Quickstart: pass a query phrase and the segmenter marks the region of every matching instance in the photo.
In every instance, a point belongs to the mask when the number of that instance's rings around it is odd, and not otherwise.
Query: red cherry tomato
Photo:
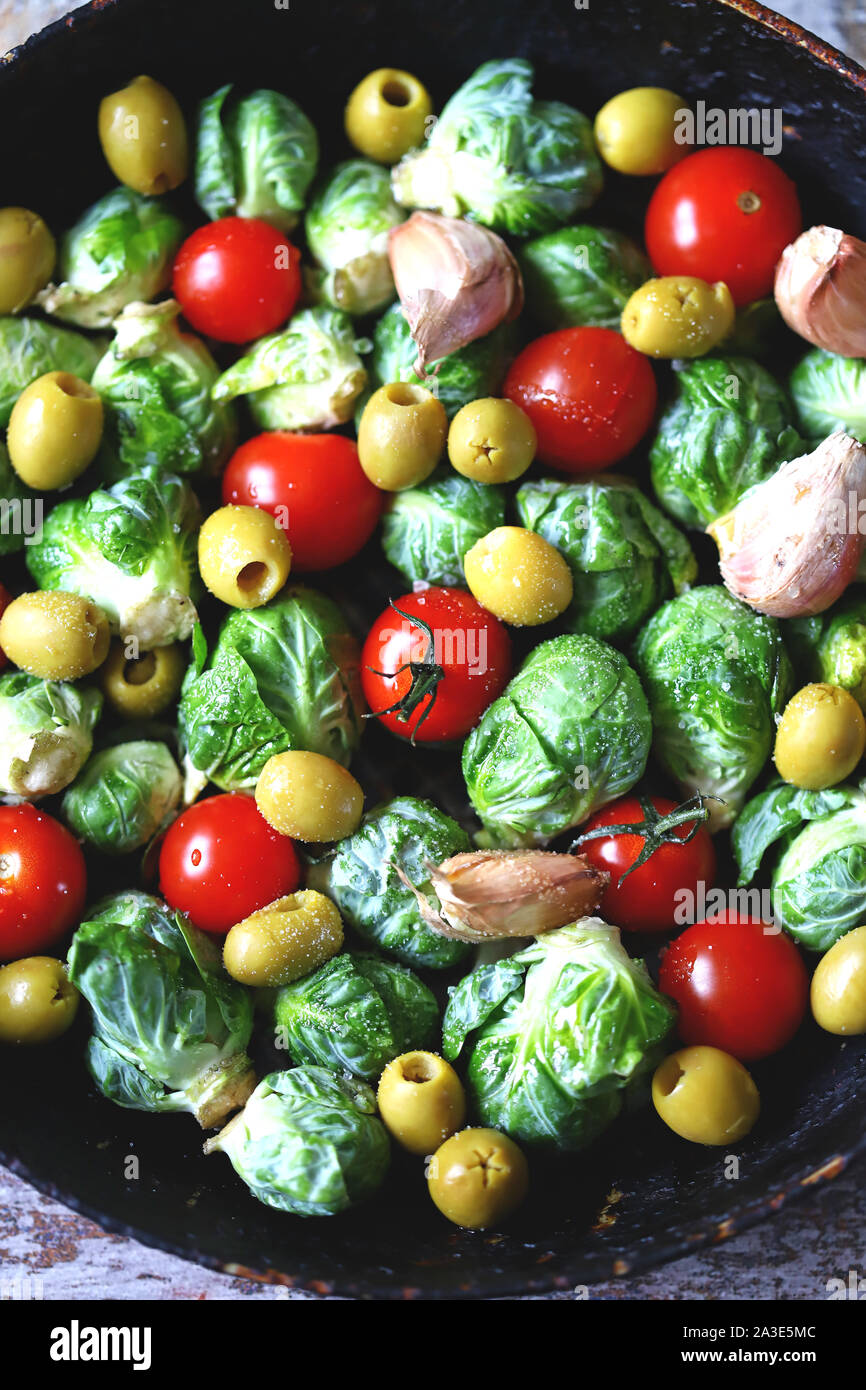
[[[275,516],[286,531],[291,546],[293,571],[327,570],[352,558],[372,535],[382,511],[385,495],[369,481],[360,464],[355,442],[339,434],[303,434],[281,431],[261,434],[243,444],[231,458],[222,481],[223,503],[258,506]]]
[[[361,677],[366,701],[385,727],[401,737],[421,742],[447,741],[465,737],[490,703],[500,694],[511,673],[511,642],[505,626],[466,591],[451,588],[431,587],[395,600],[395,607],[386,608],[371,628],[363,648]],[[395,707],[402,702],[409,718],[404,719]],[[414,618],[422,619],[431,632],[432,639]]]
[[[0,616],[11,601],[12,597],[3,585],[0,583]],[[8,658],[0,647],[0,672],[8,663]]]
[[[552,332],[533,341],[517,356],[506,377],[503,393],[529,415],[538,436],[538,456],[542,463],[568,473],[597,471],[621,459],[633,449],[651,424],[657,400],[656,380],[649,360],[630,346],[618,332],[602,327],[575,327]]]
[[[190,324],[196,331],[221,341],[241,344],[274,331],[289,319],[301,292],[300,253],[278,230],[262,220],[228,217],[199,228],[181,245],[174,262],[173,292]]]
[[[159,864],[160,892],[171,906],[184,913],[202,930],[221,935],[253,912],[296,890],[301,877],[298,857],[292,841],[274,831],[262,817],[253,798],[239,793],[215,795],[191,806],[170,827],[161,846]]]
[[[676,913],[683,903],[682,892],[689,892],[697,898],[701,882],[706,893],[715,885],[716,857],[709,831],[702,824],[688,844],[661,843],[644,863],[623,877],[637,859],[645,844],[645,837],[638,833],[619,834],[586,840],[578,848],[594,868],[610,874],[610,882],[600,904],[600,915],[610,922],[634,932],[672,932],[677,922]],[[582,829],[582,834],[612,825],[641,823],[645,817],[637,796],[619,798],[593,815]],[[655,796],[649,799],[655,811],[664,817],[677,809],[677,803],[667,798]],[[672,833],[682,841],[694,825],[693,819],[675,827]]]
[[[689,926],[670,946],[661,961],[659,989],[677,1003],[679,1010],[678,1032],[686,1045],[712,1045],[744,1061],[757,1060],[781,1049],[794,1036],[805,1014],[810,980],[796,945],[782,932],[768,932],[761,920],[734,913],[720,913],[716,918]]]
[[[645,220],[645,243],[652,263],[660,275],[682,274],[726,283],[737,305],[743,305],[772,292],[775,266],[782,251],[802,230],[802,217],[795,185],[774,161],[755,151],[740,147],[721,147],[699,150],[673,167],[659,182],[650,201]]]
[[[54,818],[29,804],[0,807],[0,960],[8,961],[46,952],[80,922],[86,894],[86,868],[81,848],[71,833]]]

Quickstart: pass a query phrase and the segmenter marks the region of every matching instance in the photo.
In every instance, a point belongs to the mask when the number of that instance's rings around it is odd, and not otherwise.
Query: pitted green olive
[[[98,125],[99,137],[105,157],[112,171],[120,182],[144,195],[156,195],[175,189],[186,179],[188,170],[188,143],[185,122],[176,98],[162,84],[147,76],[138,76],[126,87],[103,98],[99,108]]]
[[[17,474],[27,486],[40,491],[50,491],[66,487],[81,475],[96,455],[101,442],[103,429],[103,406],[99,395],[88,383],[68,372],[52,371],[38,378],[23,391],[14,405],[8,426],[7,443],[10,460]]]
[[[41,217],[25,208],[9,207],[0,209],[0,314],[14,314],[26,307],[51,278],[56,258],[56,249],[53,236]]]

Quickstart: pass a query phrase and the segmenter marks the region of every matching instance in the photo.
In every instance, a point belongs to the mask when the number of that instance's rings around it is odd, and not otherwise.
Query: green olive
[[[75,1018],[80,995],[68,979],[65,965],[59,960],[44,956],[35,956],[18,960],[0,968],[0,1042],[15,1044],[38,1044],[52,1041],[67,1031]]]
[[[467,586],[481,604],[504,622],[517,626],[534,626],[551,621],[562,614],[572,601],[573,581],[568,564],[559,552],[539,534],[520,527],[503,526],[493,530],[471,547],[463,560]]]
[[[462,1083],[453,1068],[439,1055],[424,1051],[415,1051],[401,1055],[390,1062],[381,1075],[377,1098],[381,1118],[392,1135],[409,1152],[420,1155],[432,1155],[439,1146],[459,1129],[465,1120],[466,1104]]]
[[[92,673],[105,659],[109,649],[110,635],[107,615],[98,605],[79,595],[58,591],[34,591],[20,595],[7,606],[0,617],[0,647],[14,664],[31,675],[50,680],[74,680]]]
[[[103,433],[103,407],[99,395],[88,383],[67,372],[53,371],[38,378],[25,389],[14,404],[8,427],[7,444],[10,460],[16,472],[26,485],[41,492],[67,487],[84,472],[98,451]]]
[[[825,682],[804,686],[788,702],[777,727],[774,758],[778,772],[786,782],[803,789],[820,790],[833,786],[847,778],[862,758],[866,744],[866,721],[858,703],[848,691]]]
[[[533,424],[525,412],[508,399],[484,398],[469,403],[460,409],[451,422],[447,440],[449,458],[454,468],[464,476],[483,483],[500,484],[514,481],[527,470],[535,457],[537,438]]]
[[[822,956],[813,975],[811,985],[811,1004],[813,1016],[821,1028],[833,1034],[852,1036],[866,1033],[866,926],[861,926],[846,933]]]
[[[144,195],[161,194],[176,188],[186,179],[188,170],[188,140],[183,114],[174,96],[160,83],[147,76],[138,76],[126,87],[103,98],[99,106],[98,131],[104,155],[112,171],[120,182]]]
[[[508,1136],[490,1128],[471,1128],[456,1133],[437,1149],[428,1164],[428,1184],[431,1197],[440,1212],[457,1226],[484,1230],[506,1218],[523,1202],[528,1190],[529,1178],[527,1162],[522,1152]]]
[[[18,207],[0,208],[0,314],[15,314],[30,304],[37,294],[50,281],[56,258],[56,248],[53,236],[40,216],[26,209]]]
[[[241,983],[253,987],[275,987],[288,984],[312,972],[341,950],[343,943],[342,919],[336,906],[330,899],[315,890],[305,889],[279,899],[251,915],[231,928],[225,939],[223,951],[224,965],[229,974]]]
[[[416,486],[433,472],[445,446],[448,424],[444,408],[432,393],[419,386],[400,382],[385,384],[371,396],[362,414],[357,439],[359,459],[363,470],[374,485],[387,492],[397,492]]]
[[[223,602],[235,608],[252,609],[263,605],[276,595],[286,582],[291,566],[291,549],[285,532],[269,512],[250,506],[226,505],[213,512],[201,527],[198,544],[198,561],[201,577],[208,590]]]
[[[100,673],[100,684],[107,701],[120,716],[131,719],[145,719],[154,717],[168,707],[177,697],[188,662],[185,648],[180,644],[156,648],[141,654],[137,657],[128,656],[124,641],[120,639],[112,642],[108,656]]]
[[[699,278],[687,276],[668,276],[648,280],[631,295],[623,311],[621,322],[622,334],[631,346],[648,356],[659,358],[688,358],[700,356],[712,350],[730,333],[734,325],[735,307],[730,291],[722,281],[712,285]]]
[[[258,807],[265,820],[281,834],[309,843],[337,841],[353,833],[359,825],[363,810],[363,790],[348,770],[329,757],[313,752],[297,750],[274,755],[267,761],[258,779],[255,794]]]
[[[366,157],[384,164],[394,164],[407,152],[421,144],[427,132],[427,124],[432,112],[431,100],[424,86],[410,73],[398,69],[382,68],[368,74],[351,93],[345,112],[345,129],[351,143]]]
[[[685,102],[673,91],[656,87],[637,87],[619,93],[602,106],[595,119],[594,131],[597,146],[604,161],[620,173],[631,175],[649,175],[662,173],[669,169],[689,152],[687,144],[676,141],[677,114],[688,109]]]
[[[653,1103],[661,1119],[678,1135],[692,1142],[712,1146],[731,1144],[743,1138],[754,1126],[760,1111],[759,1093],[751,1076],[739,1061],[724,1051],[708,1046],[695,1046],[685,1048],[667,1057],[656,1070],[652,1082]]]

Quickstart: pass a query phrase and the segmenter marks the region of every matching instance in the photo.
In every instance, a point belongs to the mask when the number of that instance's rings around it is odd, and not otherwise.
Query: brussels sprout
[[[416,975],[405,967],[369,954],[343,952],[309,975],[278,991],[274,1005],[274,1026],[278,1046],[286,1049],[295,1064],[316,1063],[337,1072],[347,1071],[363,1079],[375,1082],[390,1060],[409,1050],[430,1048],[434,1043],[440,1013],[434,996]]]
[[[478,966],[452,991],[443,1022],[443,1053],[451,1062],[468,1049],[467,1085],[482,1123],[502,1130],[521,1143],[571,1150],[584,1149],[618,1116],[626,1098],[661,1059],[677,1013],[673,1004],[656,991],[643,963],[630,959],[620,943],[619,929],[587,916],[572,925],[544,934],[523,950],[503,961]]]
[[[229,458],[238,436],[234,408],[214,401],[210,394],[220,372],[205,344],[195,337],[179,331],[176,320],[181,308],[175,300],[168,300],[156,305],[129,304],[115,322],[115,341],[96,367],[91,383],[100,393],[106,413],[104,471],[110,481],[149,466],[176,473],[218,473]]]
[[[452,96],[433,127],[423,148],[409,153],[393,171],[393,188],[398,202],[408,207],[432,209],[454,217],[465,215],[496,230],[522,236],[546,232],[564,224],[595,200],[602,188],[602,166],[595,149],[590,121],[580,112],[562,103],[535,100],[532,95],[533,67],[528,60],[517,58],[485,62]]]
[[[580,225],[561,229],[526,243],[519,251],[518,258],[523,277],[527,312],[546,330],[585,325],[603,326],[619,330],[622,313],[629,298],[653,273],[649,261],[630,238],[612,229]]]
[[[701,586],[666,603],[638,634],[634,649],[635,663],[649,700],[654,730],[653,751],[662,768],[674,778],[686,796],[700,791],[725,803],[711,809],[715,829],[730,824],[772,751],[776,720],[791,693],[792,671],[776,620],[753,611],[719,586]]]
[[[385,555],[410,585],[418,581],[434,585],[465,586],[463,558],[474,543],[505,522],[505,490],[497,486],[479,483],[444,467],[423,483],[394,495],[383,517],[382,542]]]
[[[223,974],[218,946],[180,915],[147,894],[132,891],[104,900],[74,934],[68,957],[69,978],[92,1007],[94,1024],[87,1055],[88,1068],[102,1094],[123,1107],[158,1112],[185,1111],[193,1113],[204,1128],[214,1126],[245,1101],[256,1081],[245,1050],[251,1037],[253,1021],[252,995]]]
[[[747,804],[734,827],[731,844],[740,869],[739,883],[748,883],[759,869],[763,857],[773,844],[778,846],[771,885],[775,921],[808,950],[823,953],[863,919],[866,908],[866,795],[863,788],[841,786],[815,792],[795,788],[776,779],[768,788]]]
[[[209,658],[200,628],[194,633],[194,660],[184,680],[179,707],[180,736],[189,772],[226,790],[253,789],[264,765],[273,754],[296,749],[320,753],[347,765],[360,739],[363,704],[359,679],[360,651],[339,609],[328,597],[299,586],[289,586],[272,603],[254,610],[235,610],[225,619]]]
[[[206,1145],[206,1152],[223,1151],[254,1196],[266,1205],[301,1216],[336,1215],[372,1195],[385,1179],[390,1157],[387,1132],[377,1116],[374,1093],[365,1083],[334,1075],[320,1066],[305,1066],[270,1074],[259,1083],[240,1115]]]
[[[106,612],[113,631],[136,641],[142,650],[166,645],[190,636],[197,614],[189,593],[197,577],[196,538],[200,512],[198,504],[188,485],[176,476],[139,474],[122,480],[106,491],[97,490],[84,499],[71,499],[56,505],[44,523],[41,540],[27,548],[27,564],[39,588],[77,593],[99,604]]]
[[[358,351],[366,341],[356,341],[349,316],[323,305],[297,313],[284,331],[261,339],[218,378],[212,392],[215,401],[226,401],[245,394],[254,422],[264,430],[328,429],[350,420],[356,402],[368,379]]]
[[[732,508],[748,489],[772,476],[779,464],[808,451],[794,426],[785,393],[762,366],[746,358],[715,356],[673,363],[677,376],[676,398],[663,414],[650,454],[653,487],[662,506],[685,525],[702,529]]]
[[[543,642],[531,652],[500,698],[490,705],[464,744],[462,765],[468,793],[486,832],[479,842],[494,848],[541,845],[583,821],[595,810],[627,792],[643,775],[651,743],[651,724],[647,702],[637,677],[621,652],[590,636],[564,635]]]
[[[439,363],[429,364],[427,369],[436,376],[425,381],[413,371],[419,353],[399,303],[394,303],[379,319],[373,331],[373,350],[367,364],[371,391],[388,382],[412,382],[433,390],[451,419],[464,404],[495,394],[501,385],[514,352],[513,325],[503,325],[484,337],[451,354]],[[356,425],[366,399],[362,397],[356,417]]]
[[[37,303],[53,316],[90,328],[106,327],[132,301],[149,301],[170,284],[172,262],[183,236],[183,225],[158,198],[144,196],[121,186],[97,201],[67,234],[61,245],[59,263],[61,283],[49,285],[37,295]]]
[[[521,486],[516,495],[517,514],[525,527],[538,533],[563,554],[572,570],[575,593],[568,613],[571,629],[617,643],[627,640],[664,599],[688,589],[697,576],[697,563],[685,536],[628,480],[605,474],[603,478],[576,483],[554,480],[529,481]]]
[[[821,614],[805,618],[788,620],[782,623],[783,635],[798,674],[806,682],[825,682],[848,690],[866,712],[866,593],[860,588],[849,590],[842,600]]]
[[[334,307],[352,314],[362,315],[379,310],[394,298],[395,289],[388,256],[388,233],[405,219],[405,213],[392,199],[389,170],[370,161],[357,159],[338,164],[326,182],[318,190],[306,213],[305,228],[309,249],[321,269],[312,276],[318,295]]]
[[[88,339],[74,330],[64,328],[36,319],[17,316],[0,316],[0,429],[7,427],[16,399],[36,378],[51,371],[65,371],[89,382],[104,349],[104,339]]]
[[[63,797],[63,815],[77,836],[105,854],[124,854],[146,845],[173,817],[180,803],[183,787],[182,777],[166,744],[140,739],[107,748],[92,757]]]
[[[102,709],[102,696],[97,690],[38,678],[15,670],[0,677],[0,794],[33,800],[59,792],[73,780],[90,755],[93,731]]]
[[[446,969],[467,959],[470,949],[465,943],[439,934],[424,923],[416,893],[428,899],[436,912],[439,906],[430,878],[429,867],[471,848],[468,836],[457,823],[430,802],[412,797],[398,797],[367,814],[357,832],[340,842],[310,869],[309,884],[334,900],[345,920],[364,938],[415,968]]]
[[[18,552],[27,544],[28,538],[37,536],[41,530],[44,500],[40,495],[24,485],[12,467],[6,446],[0,441],[0,557]]]
[[[845,357],[816,348],[808,351],[791,373],[789,387],[799,425],[806,437],[822,440],[842,425],[847,433],[866,444],[866,363],[863,359]]]
[[[318,160],[318,139],[312,123],[291,99],[273,90],[260,89],[223,109],[233,84],[224,85],[201,103],[199,110],[195,172],[195,197],[211,220],[233,215],[264,220],[287,232],[297,224]]]

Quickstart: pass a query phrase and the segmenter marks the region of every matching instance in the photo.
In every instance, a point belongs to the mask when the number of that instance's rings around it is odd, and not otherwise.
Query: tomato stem
[[[415,725],[409,741],[414,747],[417,731],[433,709],[438,693],[438,686],[445,676],[445,671],[433,658],[435,651],[435,639],[431,629],[424,619],[404,612],[390,599],[390,607],[409,623],[421,629],[426,637],[425,648],[420,661],[408,661],[392,672],[383,672],[369,666],[365,668],[375,675],[389,680],[408,670],[411,674],[410,686],[404,695],[391,706],[364,714],[364,718],[378,717],[385,714],[396,713],[398,720],[407,724],[421,702],[429,697],[429,702]]]
[[[624,834],[641,835],[644,841],[641,851],[633,863],[620,877],[617,883],[618,888],[628,875],[647,861],[663,844],[686,845],[694,838],[710,814],[706,804],[710,800],[725,804],[720,798],[706,796],[699,791],[664,816],[658,812],[648,797],[642,794],[638,798],[644,818],[636,823],[601,826],[578,837],[569,848],[573,851],[588,840]],[[685,836],[675,834],[677,828],[689,822],[694,822]]]

